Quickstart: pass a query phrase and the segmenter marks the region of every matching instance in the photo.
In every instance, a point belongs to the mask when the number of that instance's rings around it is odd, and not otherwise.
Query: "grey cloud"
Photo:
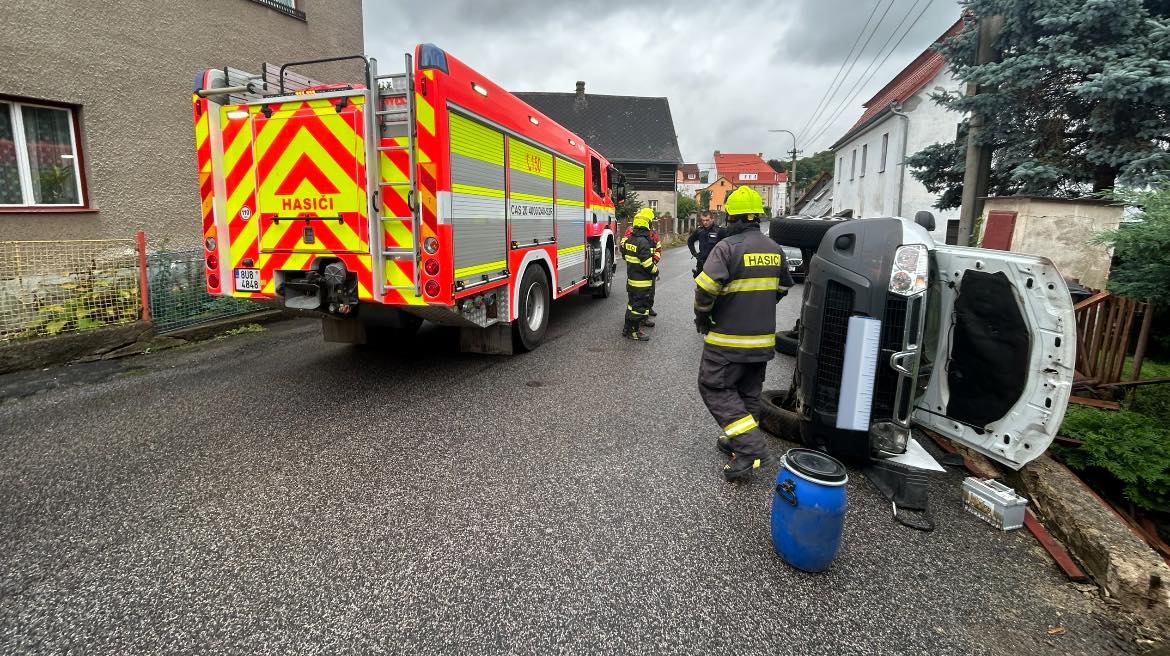
[[[808,118],[872,4],[845,0],[775,0],[769,2],[686,0],[667,3],[659,0],[596,0],[592,2],[455,0],[411,0],[394,4],[366,0],[364,21],[367,53],[380,59],[383,72],[401,66],[401,56],[420,42],[433,42],[506,88],[518,91],[573,91],[575,80],[586,80],[588,93],[668,97],[684,160],[709,163],[716,148],[726,152],[764,152],[766,157],[776,156],[791,146],[767,128],[797,129]],[[957,12],[952,0],[944,0],[928,11],[902,48],[908,53],[920,51],[952,23]],[[830,144],[861,114],[860,104],[912,58],[895,54],[862,96],[854,101],[814,147]],[[820,63],[807,58],[776,61],[776,52],[795,44],[809,52],[822,48],[832,56]],[[852,24],[840,17],[851,13],[861,13]],[[833,41],[845,41],[845,51],[832,48]]]

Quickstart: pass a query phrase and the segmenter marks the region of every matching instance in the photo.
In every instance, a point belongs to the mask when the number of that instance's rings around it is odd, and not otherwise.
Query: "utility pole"
[[[795,211],[796,195],[796,163],[797,155],[803,151],[798,151],[796,147],[796,136],[790,131],[782,129],[770,129],[769,132],[781,132],[789,134],[792,138],[793,142],[793,148],[789,153],[791,156],[791,165],[789,173],[788,190],[788,205],[786,213],[791,214]]]
[[[981,216],[984,204],[982,198],[987,197],[993,150],[991,146],[977,144],[987,117],[973,113],[969,121],[966,156],[957,245],[962,246],[972,245],[975,221]],[[997,15],[978,19],[978,43],[976,64],[984,64],[992,62],[996,56],[991,45],[1000,37],[1004,24],[1004,17]],[[979,94],[978,85],[968,84],[966,94],[971,96]]]

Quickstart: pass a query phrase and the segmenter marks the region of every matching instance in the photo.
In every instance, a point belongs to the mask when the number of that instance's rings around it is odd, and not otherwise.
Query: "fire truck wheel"
[[[761,395],[761,410],[760,427],[767,432],[779,438],[794,441],[800,441],[800,417],[795,413],[781,406],[789,392],[781,390],[765,390]]]
[[[542,267],[534,264],[529,266],[521,279],[517,312],[517,319],[514,325],[515,346],[522,351],[530,351],[536,348],[542,340],[546,331],[551,303],[551,298],[548,279]]]
[[[607,298],[612,294],[613,262],[612,249],[607,249],[604,258],[604,263],[603,274],[604,284],[592,290],[594,298]]]

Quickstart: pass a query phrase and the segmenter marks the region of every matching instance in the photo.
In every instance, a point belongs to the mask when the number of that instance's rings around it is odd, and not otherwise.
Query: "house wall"
[[[674,191],[667,192],[665,191],[638,191],[639,198],[645,206],[650,207],[650,200],[657,200],[657,206],[656,211],[660,216],[669,212],[672,217],[677,217],[677,197]]]
[[[936,216],[936,230],[931,234],[940,244],[945,241],[947,221],[959,219],[959,209],[939,210],[933,207],[938,195],[930,192],[905,169],[903,162],[907,154],[912,155],[930,144],[954,141],[960,116],[944,109],[929,99],[937,85],[956,92],[961,87],[945,69],[903,104],[902,111],[910,117],[905,119],[891,113],[835,150],[833,213],[852,208],[854,217],[902,216],[913,217],[918,210],[929,210]],[[885,171],[880,170],[883,136],[888,137]],[[901,206],[897,203],[899,183],[903,184]],[[868,146],[864,172],[862,168],[862,153]],[[851,174],[854,152],[857,159],[856,170]],[[903,136],[907,147],[902,150]]]
[[[986,229],[988,213],[992,211],[1013,211],[1017,213],[1011,244],[1011,251],[1047,257],[1054,263],[1062,275],[1095,289],[1105,289],[1111,267],[1112,249],[1104,245],[1089,243],[1099,232],[1118,228],[1124,208],[1095,200],[1075,201],[1026,197],[1004,197],[986,199],[979,238],[981,243]]]
[[[154,243],[197,244],[201,233],[200,202],[196,176],[191,101],[192,83],[198,70],[227,65],[259,73],[263,62],[279,63],[364,52],[361,0],[297,0],[297,6],[307,14],[303,21],[248,0],[205,0],[163,4],[150,0],[123,0],[119,2],[62,2],[58,0],[27,0],[6,5],[0,59],[0,92],[19,100],[56,102],[79,106],[80,140],[90,208],[74,212],[0,210],[0,240],[37,240],[129,238],[141,227]],[[360,62],[351,62],[295,69],[322,81],[360,81]],[[402,61],[385,61],[382,72],[403,67]]]

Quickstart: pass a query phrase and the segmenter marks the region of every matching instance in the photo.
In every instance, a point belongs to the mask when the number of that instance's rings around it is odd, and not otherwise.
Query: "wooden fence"
[[[1153,314],[1149,304],[1101,291],[1074,305],[1077,330],[1076,384],[1086,387],[1113,386],[1123,381],[1125,359],[1129,353],[1135,327],[1140,323],[1135,344],[1133,364],[1128,381],[1138,381],[1148,341]]]

